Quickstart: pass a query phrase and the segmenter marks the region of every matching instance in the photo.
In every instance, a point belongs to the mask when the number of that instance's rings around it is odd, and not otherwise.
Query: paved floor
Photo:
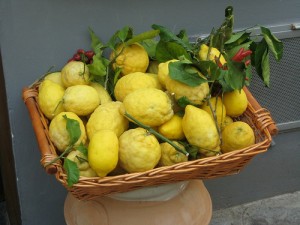
[[[282,195],[245,204],[229,208],[218,210],[213,212],[213,216],[210,225],[300,225],[300,190],[299,192],[291,193]]]

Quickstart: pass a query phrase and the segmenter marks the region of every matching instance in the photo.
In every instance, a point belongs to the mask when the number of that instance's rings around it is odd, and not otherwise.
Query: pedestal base
[[[93,200],[85,201],[78,200],[69,193],[65,201],[64,213],[67,225],[149,225],[208,225],[211,219],[212,211],[212,205],[210,196],[202,181],[198,180],[188,182],[186,188],[173,198],[167,200],[153,201],[133,200],[135,201],[123,201],[108,197],[100,197]]]

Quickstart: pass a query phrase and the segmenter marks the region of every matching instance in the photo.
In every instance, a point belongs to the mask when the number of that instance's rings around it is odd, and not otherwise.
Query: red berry
[[[87,51],[86,50],[85,55],[88,59],[92,59],[95,54],[94,52],[90,50],[91,51]]]
[[[79,61],[81,60],[81,58],[80,54],[74,54],[73,57],[74,60]]]
[[[84,49],[78,49],[77,52],[79,54],[84,54],[85,53]]]

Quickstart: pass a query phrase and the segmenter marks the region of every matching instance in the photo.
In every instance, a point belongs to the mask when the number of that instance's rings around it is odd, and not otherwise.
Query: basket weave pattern
[[[269,112],[260,106],[250,92],[245,87],[244,89],[248,99],[248,106],[246,112],[238,119],[246,122],[253,128],[255,135],[255,144],[249,147],[212,157],[204,158],[163,167],[155,168],[151,170],[144,172],[126,174],[101,178],[94,178],[80,177],[79,182],[71,187],[68,187],[66,180],[67,176],[63,169],[61,160],[48,166],[44,166],[57,156],[55,147],[49,137],[48,127],[49,121],[42,113],[37,102],[38,94],[38,82],[31,87],[23,89],[23,99],[28,109],[41,154],[41,163],[48,174],[55,174],[57,180],[78,199],[87,200],[106,195],[130,191],[144,187],[195,179],[208,179],[230,175],[239,173],[252,159],[256,155],[267,151],[272,141],[272,135],[277,134],[277,128]]]

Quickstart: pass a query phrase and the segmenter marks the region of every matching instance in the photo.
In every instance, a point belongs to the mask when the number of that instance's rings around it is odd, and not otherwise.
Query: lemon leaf
[[[179,44],[175,42],[169,42],[161,40],[157,43],[155,56],[156,58],[159,62],[165,62],[169,60],[175,59],[179,59],[181,56],[185,56],[186,58],[190,59],[190,57],[187,51]]]
[[[88,155],[88,151],[86,146],[82,143],[79,144],[81,145],[75,146],[76,151],[77,150],[80,151],[83,155],[87,156]]]
[[[81,131],[79,122],[76,120],[68,118],[67,117],[66,115],[62,116],[65,118],[67,122],[66,123],[66,128],[68,132],[70,139],[70,145],[74,145],[77,142],[81,135]]]
[[[264,39],[265,40],[267,44],[269,49],[270,49],[274,56],[277,61],[278,61],[282,58],[283,52],[283,43],[278,39],[274,36],[268,28],[264,27],[261,26],[260,28],[263,35]]]
[[[193,67],[191,63],[189,63],[182,61],[175,61],[177,62],[173,62],[169,63],[169,73],[171,78],[178,81],[183,83],[189,86],[194,87],[206,82],[207,82],[207,80],[203,78],[198,74],[197,70]]]
[[[74,184],[78,183],[79,177],[79,169],[76,163],[71,160],[67,158],[65,158],[63,167],[66,171],[67,175],[67,183],[69,187],[73,186]]]
[[[126,41],[126,45],[130,45],[134,43],[143,41],[148,39],[152,39],[158,35],[160,31],[158,30],[149,30],[151,31],[147,31],[134,36],[130,39]]]
[[[91,40],[91,46],[93,50],[95,53],[96,54],[100,54],[98,53],[102,54],[102,49],[106,47],[104,45],[101,41],[96,35],[93,30],[90,27],[88,28]]]
[[[105,59],[105,58],[98,55],[94,55],[93,58],[93,62],[92,64],[88,64],[87,67],[89,68],[89,72],[92,74],[96,76],[105,76],[107,73],[107,68],[109,64],[109,60]]]

